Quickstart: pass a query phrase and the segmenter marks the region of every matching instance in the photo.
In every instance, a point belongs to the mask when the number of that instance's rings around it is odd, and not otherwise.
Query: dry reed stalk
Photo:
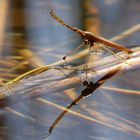
[[[85,77],[85,74],[83,73],[77,74],[77,72],[82,70],[83,66],[79,66],[72,69],[56,68],[49,68],[48,70],[36,75],[27,75],[27,79],[26,77],[15,83],[10,84],[0,88],[0,93],[6,97],[9,96],[15,97],[18,96],[19,100],[20,98],[19,97],[24,98],[29,97],[27,98],[38,96],[44,93],[49,93],[53,91],[58,91],[61,89],[66,89],[69,87],[74,87],[78,84],[80,84],[80,79]],[[103,75],[111,70],[121,67],[121,71],[123,72],[124,70],[127,71],[133,69],[139,68],[140,64],[140,48],[138,47],[134,49],[132,49],[136,51],[131,58],[127,59],[127,63],[122,61],[118,61],[114,56],[108,56],[96,62],[87,64],[90,71],[88,72],[89,78],[92,74],[93,76],[93,70],[94,72],[96,71],[95,77],[99,77]],[[126,54],[122,53],[120,54],[118,54],[122,57]]]
[[[7,14],[8,10],[9,0],[1,0],[0,3],[0,15],[1,19],[0,26],[0,58],[2,54],[2,49],[4,42],[5,33],[6,19]]]

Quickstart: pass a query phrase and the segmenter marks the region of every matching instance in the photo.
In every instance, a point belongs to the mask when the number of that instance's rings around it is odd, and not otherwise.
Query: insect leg
[[[112,54],[116,57],[123,61],[127,64],[128,64],[128,63],[125,58],[122,58],[122,57],[118,55],[114,52],[108,48],[104,46],[101,45],[102,49],[103,48]]]
[[[67,64],[66,59],[67,57],[74,53],[82,47],[83,47],[84,43],[83,43],[68,53],[62,58],[65,62],[65,65],[67,69]]]

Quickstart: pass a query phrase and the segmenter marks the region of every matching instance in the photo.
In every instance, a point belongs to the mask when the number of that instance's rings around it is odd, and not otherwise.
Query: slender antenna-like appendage
[[[85,35],[84,31],[81,30],[74,27],[70,26],[63,21],[62,19],[57,16],[53,10],[51,10],[50,15],[57,21],[61,24],[73,31],[78,33],[82,36],[86,36]]]

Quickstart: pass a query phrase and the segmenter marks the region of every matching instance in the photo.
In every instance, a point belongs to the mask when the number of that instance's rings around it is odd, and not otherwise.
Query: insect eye
[[[89,85],[90,84],[86,81],[84,81],[83,84],[85,86]]]
[[[89,41],[88,40],[84,40],[84,44],[87,45],[89,45]]]

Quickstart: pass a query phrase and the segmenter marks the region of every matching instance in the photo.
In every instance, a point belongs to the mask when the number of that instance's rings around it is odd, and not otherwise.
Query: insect
[[[69,104],[64,111],[61,112],[61,113],[52,124],[49,129],[48,131],[49,132],[42,136],[44,138],[49,137],[52,133],[53,130],[59,122],[69,110],[70,109],[84,98],[90,95],[99,87],[105,82],[116,74],[121,68],[122,67],[117,67],[119,68],[116,68],[107,73],[107,74],[100,79],[96,82],[95,83],[91,82],[88,82],[87,80],[83,82],[83,85],[87,87],[86,88],[82,90],[80,95]]]
[[[90,46],[90,48],[94,46],[95,43],[101,43],[105,45],[109,46],[113,48],[115,48],[119,50],[123,51],[129,54],[132,54],[133,52],[133,51],[129,49],[124,46],[110,41],[102,37],[96,35],[90,32],[81,30],[77,28],[70,26],[63,21],[62,19],[57,16],[53,10],[51,10],[50,15],[57,21],[61,24],[73,31],[76,32],[81,35],[84,40],[85,45],[86,44],[89,44]],[[66,60],[67,55],[63,57],[63,60],[67,61]]]

